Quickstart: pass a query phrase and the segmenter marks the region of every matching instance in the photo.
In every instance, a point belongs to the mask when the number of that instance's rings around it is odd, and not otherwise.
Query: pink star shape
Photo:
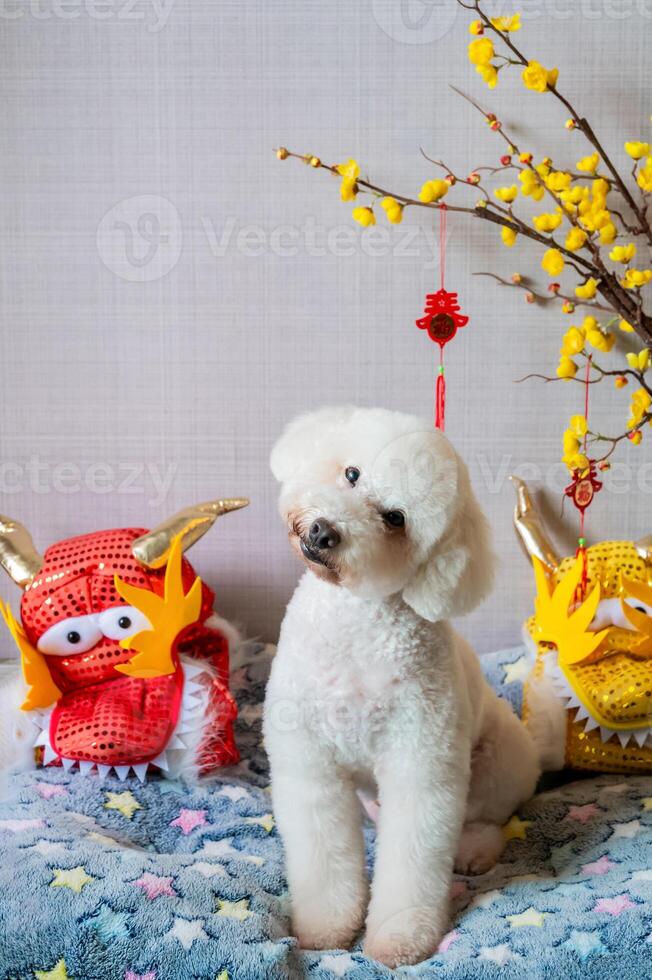
[[[565,819],[580,821],[580,822],[585,823],[598,813],[598,808],[592,803],[591,803],[580,806],[570,806]]]
[[[459,933],[457,930],[453,930],[445,935],[441,941],[438,947],[438,953],[446,953],[452,944],[459,939]]]
[[[206,810],[193,810],[182,808],[177,818],[170,822],[170,826],[179,826],[185,836],[189,834],[197,827],[207,825],[206,816]]]
[[[177,894],[171,885],[172,881],[172,877],[161,877],[145,871],[140,878],[132,882],[136,887],[141,887],[149,899],[153,900],[161,896],[170,896],[174,897]]]
[[[33,786],[43,799],[49,800],[54,797],[65,795],[68,795],[68,791],[64,786],[55,783],[53,784],[43,782],[39,782]]]
[[[613,862],[605,855],[604,855],[595,861],[582,866],[582,871],[588,874],[599,875],[607,874],[610,869],[615,866],[615,862]]]
[[[630,908],[634,908],[636,903],[634,903],[625,895],[624,894],[611,898],[602,898],[596,904],[593,909],[594,912],[602,912],[617,917]]]
[[[126,970],[124,977],[124,980],[156,980],[156,975],[155,971],[150,971],[145,974],[140,975],[130,970]]]

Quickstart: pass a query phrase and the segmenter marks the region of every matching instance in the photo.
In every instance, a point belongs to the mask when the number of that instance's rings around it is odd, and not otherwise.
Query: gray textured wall
[[[286,419],[310,406],[349,401],[430,414],[435,352],[412,324],[436,275],[430,216],[414,212],[392,233],[354,230],[334,182],[293,162],[278,163],[270,150],[280,142],[336,162],[353,154],[379,182],[393,189],[416,190],[433,172],[419,154],[419,146],[462,171],[497,159],[501,146],[482,121],[446,87],[454,82],[497,110],[525,147],[545,149],[560,162],[573,162],[586,151],[580,138],[562,128],[566,114],[548,98],[524,92],[515,73],[490,94],[466,60],[468,16],[453,1],[331,0],[327,4],[251,0],[1,0],[1,280],[2,310],[0,509],[26,522],[39,545],[102,526],[151,525],[183,504],[222,494],[250,494],[251,509],[227,518],[193,553],[197,567],[218,590],[223,610],[253,633],[273,638],[299,569],[286,547],[267,463],[269,448]],[[506,474],[518,466],[540,481],[547,514],[559,530],[559,437],[565,416],[579,407],[576,386],[515,385],[514,378],[555,362],[563,316],[526,305],[521,294],[470,276],[475,270],[524,271],[538,261],[535,251],[506,252],[490,227],[450,218],[449,284],[458,288],[472,320],[448,356],[449,433],[470,463],[475,483],[493,524],[503,570],[494,596],[466,625],[481,651],[515,642],[531,600],[531,581],[510,530],[511,494]],[[560,87],[571,92],[613,149],[647,134],[651,3],[644,0],[528,0],[519,42],[548,65],[560,65]],[[620,454],[621,465],[592,511],[591,537],[649,533],[652,472],[643,447]],[[602,414],[617,428],[627,400],[607,393]],[[567,523],[560,540],[573,547],[572,523]],[[448,200],[476,199],[458,187]]]

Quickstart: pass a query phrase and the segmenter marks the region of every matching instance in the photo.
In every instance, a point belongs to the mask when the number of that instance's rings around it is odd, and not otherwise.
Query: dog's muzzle
[[[308,532],[307,539],[301,536],[300,541],[301,551],[308,560],[317,564],[327,565],[326,555],[341,543],[341,537],[338,531],[327,521],[320,518],[313,522]]]

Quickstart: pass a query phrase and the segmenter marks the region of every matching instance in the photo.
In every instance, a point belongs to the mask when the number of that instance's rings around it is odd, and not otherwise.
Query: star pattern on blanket
[[[623,894],[612,897],[607,897],[599,899],[592,910],[597,913],[605,913],[615,917],[620,916],[623,912],[636,907],[636,903],[632,902],[627,895]]]
[[[69,795],[67,788],[61,784],[44,782],[37,782],[34,786],[34,788],[44,800],[49,800],[56,797]]]
[[[520,913],[505,916],[512,928],[535,927],[542,927],[547,913],[543,913],[531,907]]]
[[[73,980],[68,975],[65,959],[61,958],[51,970],[35,970],[34,973],[35,980]]]
[[[131,970],[126,970],[124,977],[124,980],[157,980],[157,975],[155,971],[149,971],[144,974],[138,974]]]
[[[0,830],[4,830],[10,833],[15,834],[32,830],[45,828],[45,821],[41,818],[33,819],[4,819],[0,820]]]
[[[218,877],[229,877],[224,867],[221,864],[198,861],[193,864],[188,866],[188,870],[195,871],[207,878]]]
[[[570,936],[563,944],[563,945],[579,955],[582,960],[586,960],[591,956],[607,951],[600,939],[600,933],[596,931],[589,932],[578,930],[572,930]]]
[[[186,950],[190,949],[195,941],[207,941],[209,938],[204,929],[204,920],[200,919],[188,920],[183,918],[175,917],[172,927],[168,931],[165,935],[172,939],[176,939]]]
[[[248,798],[250,794],[244,787],[236,785],[231,786],[227,785],[222,787],[215,795],[225,797],[233,802]]]
[[[232,838],[215,841],[209,840],[205,842],[201,850],[196,852],[196,856],[211,858],[215,858],[219,860],[226,859],[234,859],[257,865],[263,865],[264,859],[255,855],[248,854],[232,846],[231,842]]]
[[[139,878],[132,882],[134,886],[141,888],[149,900],[153,900],[162,896],[176,897],[177,893],[172,886],[173,877],[167,877],[159,876],[146,870]]]
[[[207,825],[206,816],[207,811],[205,809],[197,810],[182,808],[177,817],[170,822],[171,827],[179,827],[182,833],[187,836],[196,828]]]
[[[122,911],[117,911],[112,908],[107,903],[102,903],[98,910],[88,921],[102,942],[109,944],[114,940],[119,939],[123,939],[129,936],[129,931],[127,924],[129,917],[127,913]]]
[[[526,841],[527,829],[532,825],[532,821],[522,820],[515,813],[502,828],[503,835],[506,842],[516,839]]]
[[[64,869],[58,868],[52,869],[54,873],[54,877],[50,883],[50,887],[59,887],[68,888],[74,892],[80,894],[84,886],[96,880],[95,878],[87,873],[84,867],[80,865],[70,869]]]
[[[227,918],[231,918],[243,921],[253,915],[249,908],[249,903],[247,899],[243,899],[236,901],[232,901],[224,899],[217,899],[216,915]]]
[[[452,930],[445,935],[440,942],[438,948],[438,953],[446,953],[451,946],[459,939],[460,933],[456,930]]]
[[[565,819],[586,823],[595,816],[599,811],[597,807],[592,803],[581,805],[571,805],[568,810]]]
[[[643,797],[640,801],[644,811],[652,811],[652,797]]]
[[[606,855],[604,855],[595,861],[582,865],[581,870],[586,874],[602,876],[608,873],[612,868],[616,866],[615,862],[611,861]]]
[[[612,825],[613,835],[614,838],[620,838],[629,839],[635,837],[641,829],[641,825],[639,820],[635,819],[631,821],[620,823],[615,823]]]
[[[480,947],[479,955],[481,959],[487,960],[499,966],[504,966],[508,960],[519,959],[521,958],[512,951],[508,945],[503,943],[492,947],[484,946]]]
[[[358,964],[348,952],[343,954],[328,954],[320,958],[319,965],[322,970],[328,970],[333,976],[341,978],[345,976],[348,971],[356,967]]]
[[[516,682],[523,682],[528,676],[532,666],[528,657],[524,655],[512,663],[504,665],[504,683],[508,684]]]
[[[245,817],[245,823],[260,826],[270,834],[274,826],[274,819],[272,813],[267,813],[260,816],[252,817]]]
[[[136,811],[143,808],[141,804],[133,795],[131,791],[128,790],[118,793],[109,790],[106,794],[106,801],[103,807],[108,810],[115,810],[119,812],[128,819],[131,820]]]

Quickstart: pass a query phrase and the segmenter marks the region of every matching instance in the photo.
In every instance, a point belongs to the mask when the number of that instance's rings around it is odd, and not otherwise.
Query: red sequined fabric
[[[178,721],[183,692],[184,676],[178,658],[181,654],[210,663],[218,675],[214,681],[205,681],[211,688],[210,706],[197,761],[204,773],[217,766],[235,763],[239,758],[233,735],[233,722],[238,711],[228,690],[228,642],[223,635],[203,625],[212,611],[213,593],[204,585],[200,618],[178,638],[173,656],[178,668],[173,675],[147,679],[129,677],[114,670],[116,665],[131,660],[134,652],[120,648],[119,641],[103,637],[91,650],[75,655],[45,655],[49,670],[62,695],[51,714],[50,741],[55,751],[63,757],[105,765],[136,765],[151,761],[164,751]],[[131,552],[132,541],[144,533],[144,529],[122,529],[92,533],[58,543],[46,551],[41,571],[24,592],[21,607],[22,621],[31,643],[36,646],[43,633],[56,623],[68,618],[102,612],[109,608],[125,605],[114,588],[114,574],[131,584],[162,594],[165,570],[149,570],[140,565]],[[190,588],[196,573],[184,558],[183,575],[185,589]]]

